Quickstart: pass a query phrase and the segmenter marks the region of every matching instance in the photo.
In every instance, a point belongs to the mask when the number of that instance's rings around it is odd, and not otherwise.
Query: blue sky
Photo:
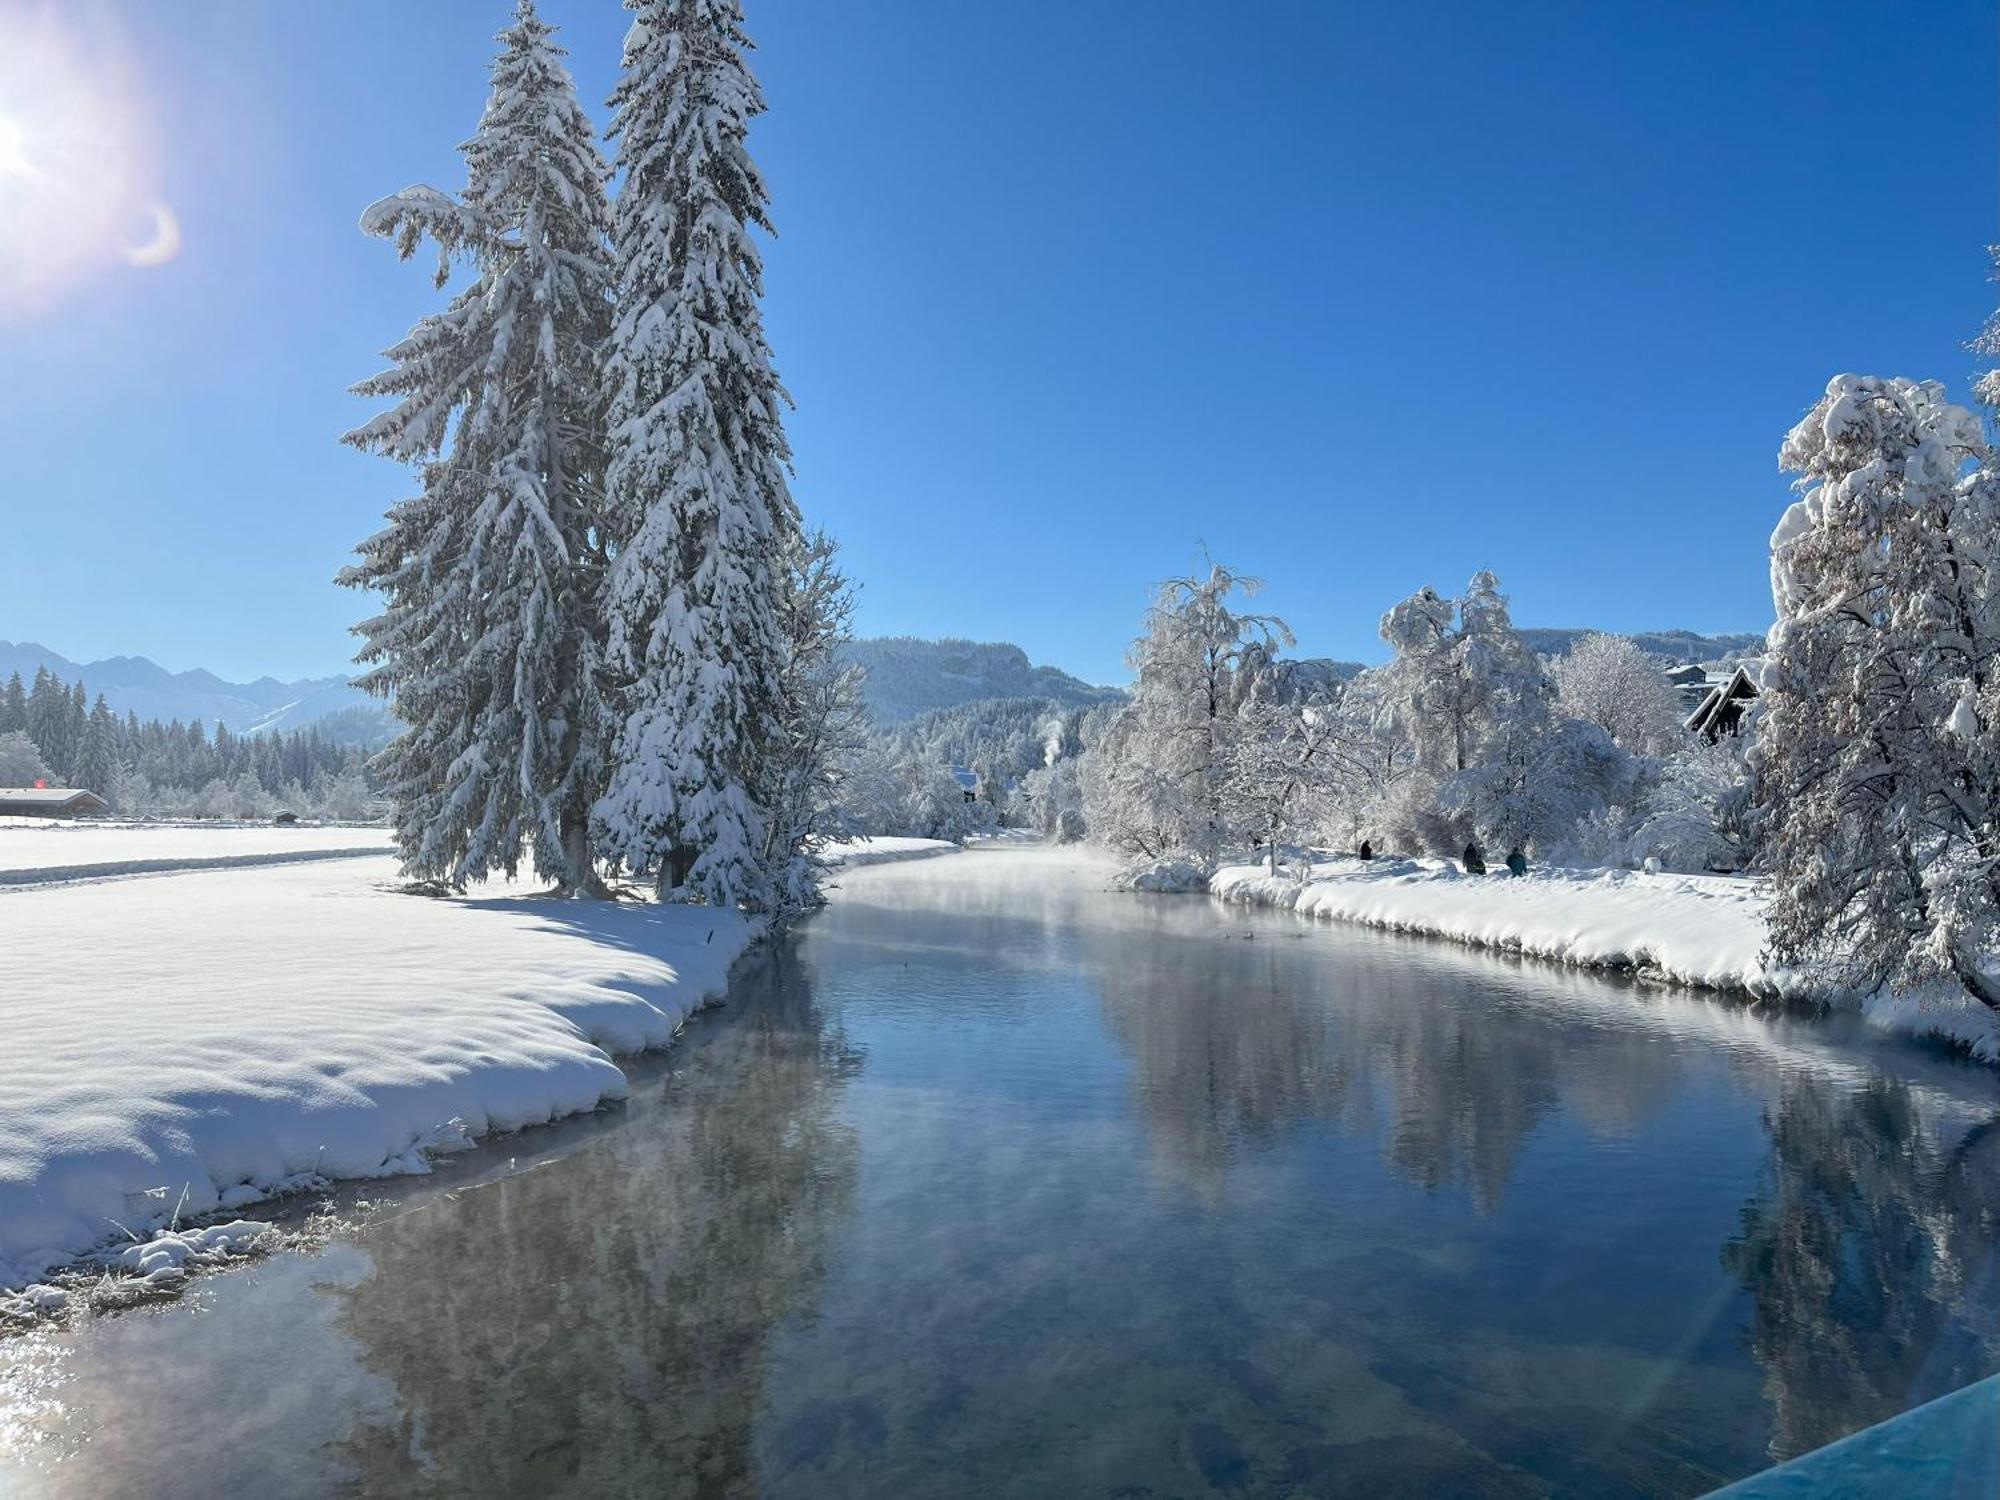
[[[1979,3],[1383,5],[746,0],[771,111],[753,132],[781,235],[768,249],[767,329],[798,410],[791,424],[801,505],[844,540],[866,631],[1017,640],[1037,659],[1113,681],[1151,581],[1191,566],[1198,546],[1256,573],[1309,654],[1379,659],[1375,620],[1401,594],[1494,567],[1524,624],[1759,629],[1769,620],[1763,544],[1786,495],[1774,458],[1781,435],[1837,370],[1939,377],[1963,398],[1976,362],[1963,348],[1992,304],[1984,247],[1996,230],[1996,14]],[[150,3],[57,9],[110,34],[141,75],[132,97],[184,236],[179,258],[154,270],[108,269],[33,314],[0,324],[0,513],[52,544],[5,560],[0,637],[38,639],[78,660],[127,651],[237,677],[340,671],[365,602],[329,580],[406,484],[398,469],[335,443],[371,409],[344,391],[436,297],[424,272],[354,228],[367,201],[413,181],[455,188],[505,3]],[[625,16],[611,0],[545,0],[592,105],[608,91]]]

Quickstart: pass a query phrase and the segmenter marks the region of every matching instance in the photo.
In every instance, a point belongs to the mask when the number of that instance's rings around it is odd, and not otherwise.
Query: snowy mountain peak
[[[115,656],[80,664],[39,643],[0,641],[0,684],[16,671],[27,684],[42,667],[69,684],[82,679],[92,698],[101,693],[116,714],[135,713],[141,720],[199,720],[211,727],[221,722],[237,733],[252,734],[300,729],[336,714],[354,719],[343,727],[342,738],[363,741],[387,737],[393,725],[385,708],[338,675],[285,682],[266,676],[249,683],[232,683],[202,668],[175,673],[142,656]]]

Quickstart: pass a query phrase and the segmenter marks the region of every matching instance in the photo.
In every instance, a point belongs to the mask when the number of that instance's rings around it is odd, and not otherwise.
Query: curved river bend
[[[702,1019],[669,1058],[639,1067],[629,1106],[485,1147],[428,1179],[387,1185],[398,1205],[324,1248],[204,1280],[182,1304],[0,1346],[0,1489],[12,1495],[1020,1495],[1693,1495],[2000,1369],[2000,1093],[1991,1070],[1832,1024],[1758,1017],[1730,1004],[1405,939],[1181,899],[1109,894],[1104,867],[1059,851],[1013,851],[859,870],[795,937],[748,962],[728,1007]]]

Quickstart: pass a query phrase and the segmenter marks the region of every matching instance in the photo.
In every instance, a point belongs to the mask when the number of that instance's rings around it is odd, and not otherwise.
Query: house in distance
[[[103,815],[110,806],[102,797],[86,789],[35,788],[0,788],[0,816],[67,818]]]

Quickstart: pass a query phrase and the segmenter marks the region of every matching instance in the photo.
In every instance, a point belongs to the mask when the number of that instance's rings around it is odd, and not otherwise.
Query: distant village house
[[[0,788],[0,816],[67,818],[103,815],[110,809],[108,803],[94,792],[82,789],[37,788]]]

